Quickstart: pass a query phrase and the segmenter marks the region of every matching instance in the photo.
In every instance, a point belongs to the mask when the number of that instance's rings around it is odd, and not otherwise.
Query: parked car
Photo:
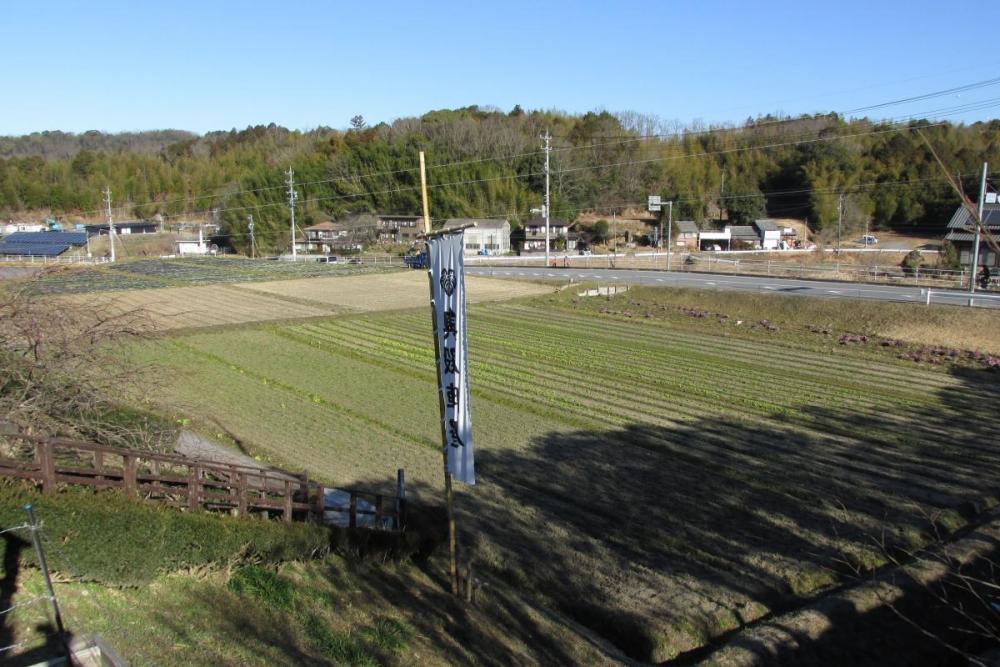
[[[319,263],[336,263],[339,261],[337,256],[324,256],[319,258]]]
[[[861,238],[861,243],[865,245],[865,246],[869,245],[873,245],[878,243],[878,239],[872,235],[866,235]]]

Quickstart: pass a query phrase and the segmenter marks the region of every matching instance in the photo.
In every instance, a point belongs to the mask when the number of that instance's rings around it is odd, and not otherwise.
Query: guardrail
[[[14,449],[18,455],[0,457],[0,474],[32,480],[40,484],[44,493],[53,493],[60,483],[121,489],[127,493],[190,510],[230,511],[242,516],[257,513],[281,516],[286,522],[296,518],[319,519],[322,511],[322,492],[307,477],[245,466],[197,461],[178,456],[105,446],[63,438],[48,438],[19,434],[3,437],[23,444]]]
[[[900,284],[939,288],[968,288],[969,273],[965,270],[956,271],[926,267],[917,268],[911,271],[902,269],[897,263],[880,264],[876,262],[862,264],[835,262],[806,265],[792,263],[783,259],[760,259],[755,256],[768,255],[768,251],[734,251],[713,253],[671,253],[670,270],[681,272],[700,272],[815,279],[861,283]],[[630,254],[574,255],[553,253],[550,257],[549,268],[667,270],[667,253],[652,252]],[[468,266],[504,266],[534,268],[546,268],[544,255],[538,256],[466,257]],[[801,254],[815,252],[790,250],[777,253],[783,256],[793,253]],[[857,253],[878,251],[855,249]],[[904,251],[881,251],[902,254]]]
[[[397,495],[386,494],[360,489],[328,489],[310,480],[307,475],[234,464],[200,461],[181,456],[106,446],[64,438],[52,438],[22,434],[4,434],[0,439],[10,442],[0,455],[0,475],[32,480],[41,486],[43,493],[53,493],[61,484],[120,489],[128,494],[188,510],[225,511],[241,516],[254,514],[279,517],[285,521],[304,520],[323,522],[329,513],[347,513],[346,528],[364,527],[402,531],[406,524],[406,503],[402,469],[398,472]],[[327,491],[335,491],[346,496],[348,503],[342,506],[327,504]]]

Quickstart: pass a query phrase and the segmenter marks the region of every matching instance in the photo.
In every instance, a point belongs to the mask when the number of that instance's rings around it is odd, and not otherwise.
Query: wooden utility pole
[[[424,233],[427,234],[431,232],[431,223],[429,213],[429,209],[426,179],[425,157],[423,151],[419,151],[420,176],[422,199]]]

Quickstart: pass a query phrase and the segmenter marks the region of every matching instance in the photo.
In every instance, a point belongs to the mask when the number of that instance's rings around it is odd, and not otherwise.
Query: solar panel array
[[[46,256],[56,256],[61,254],[70,248],[70,245],[66,243],[49,243],[45,244],[39,243],[26,244],[20,243],[10,243],[6,241],[0,241],[0,255]]]
[[[0,255],[39,256],[58,256],[73,246],[85,245],[87,241],[87,233],[77,232],[16,232],[0,240]]]
[[[37,244],[41,245],[61,243],[68,245],[84,245],[87,241],[87,234],[84,232],[51,232],[43,231],[41,232],[15,232],[4,238],[3,241],[8,243],[27,244]]]

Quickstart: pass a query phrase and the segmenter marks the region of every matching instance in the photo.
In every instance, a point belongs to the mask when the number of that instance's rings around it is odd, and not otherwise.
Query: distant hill
[[[247,225],[252,214],[257,242],[264,251],[282,249],[287,242],[287,168],[293,167],[298,191],[297,220],[304,225],[356,213],[420,213],[417,152],[426,151],[432,217],[507,217],[516,225],[542,204],[545,179],[540,134],[552,132],[551,179],[553,215],[572,220],[583,210],[610,216],[611,209],[644,208],[649,193],[675,200],[674,219],[724,218],[744,222],[763,216],[807,218],[815,232],[837,226],[840,195],[844,194],[844,224],[920,229],[925,235],[943,226],[958,202],[917,130],[921,129],[952,172],[960,173],[967,192],[976,192],[982,160],[1000,164],[1000,120],[967,125],[921,121],[899,125],[827,114],[794,118],[768,116],[749,119],[740,126],[676,128],[643,114],[598,112],[576,115],[514,108],[510,113],[472,106],[369,126],[358,116],[347,131],[321,128],[303,133],[271,124],[199,135],[176,130],[118,134],[49,132],[0,139],[0,218],[30,217],[35,212],[91,217],[103,215],[101,190],[109,184],[117,218],[209,219],[220,224],[238,249],[248,245]]]
[[[112,134],[95,131],[90,131],[79,134],[51,131],[38,132],[18,137],[0,136],[0,158],[38,156],[47,159],[64,159],[71,158],[81,151],[102,151],[111,152],[126,151],[139,154],[155,154],[172,144],[197,139],[197,134],[180,130],[156,130],[154,131],[118,133]]]

